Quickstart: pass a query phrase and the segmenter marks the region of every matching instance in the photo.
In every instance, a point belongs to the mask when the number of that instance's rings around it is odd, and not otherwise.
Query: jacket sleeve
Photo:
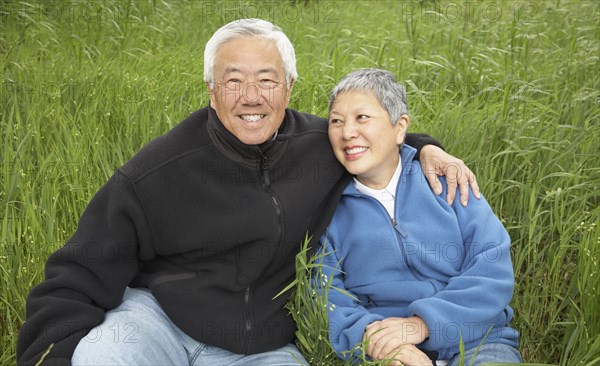
[[[417,150],[414,160],[419,160],[420,156],[420,152],[422,148],[426,145],[434,145],[444,149],[443,145],[438,141],[432,137],[428,135],[424,134],[412,133],[407,133],[405,139],[405,143],[413,147]]]
[[[17,346],[18,365],[35,365],[52,343],[53,347],[44,359],[43,365],[70,365],[71,356],[80,340],[95,326],[103,321],[105,312],[118,306],[121,301],[125,288],[140,268],[139,242],[150,240],[150,234],[144,213],[138,201],[132,183],[118,171],[97,193],[88,205],[81,217],[74,235],[64,246],[52,254],[46,263],[45,280],[34,288],[29,295],[26,304],[26,320],[20,331]]]
[[[431,337],[422,344],[424,348],[437,350],[443,348],[457,347],[458,334],[462,335],[464,344],[478,344],[501,315],[511,301],[514,284],[514,277],[510,251],[510,240],[509,235],[484,198],[478,200],[471,196],[468,207],[462,207],[457,199],[452,207],[456,214],[464,246],[464,260],[457,275],[449,279],[447,286],[432,297],[414,301],[408,308],[409,313],[420,316],[428,325]],[[487,340],[493,339],[493,328]],[[441,199],[440,204],[447,204]],[[452,331],[452,336],[447,335]]]
[[[354,348],[361,343],[366,326],[374,321],[383,320],[382,316],[370,313],[365,307],[361,305],[355,295],[351,293],[345,288],[343,272],[340,268],[340,262],[335,251],[335,246],[326,233],[321,239],[321,243],[324,255],[320,259],[322,274],[321,278],[316,278],[322,282],[316,285],[320,293],[324,292],[323,286],[330,284],[326,292],[328,304],[327,310],[329,325],[329,339],[338,356],[344,360],[350,359],[354,361],[361,360],[362,350]]]

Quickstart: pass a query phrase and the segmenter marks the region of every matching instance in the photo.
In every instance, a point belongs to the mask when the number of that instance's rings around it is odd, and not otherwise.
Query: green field
[[[594,365],[600,363],[600,17],[600,1],[343,1],[296,1],[257,3],[182,1],[0,1],[0,257],[0,365],[14,365],[16,336],[24,318],[24,301],[31,288],[43,279],[43,266],[48,255],[69,239],[87,202],[112,173],[146,143],[174,126],[191,112],[207,105],[208,95],[202,77],[204,43],[220,25],[240,17],[262,17],[281,26],[297,49],[299,79],[294,88],[291,104],[294,109],[326,116],[328,91],[343,74],[358,67],[380,67],[394,72],[407,88],[412,131],[428,133],[442,141],[449,152],[465,160],[477,175],[482,191],[511,234],[516,287],[512,305],[516,313],[514,325],[521,333],[521,351],[526,362],[565,365]],[[301,326],[302,349],[311,351],[319,364],[328,353],[318,311],[304,317]],[[301,288],[290,308],[304,313],[315,310],[300,304],[305,295]],[[302,284],[303,266],[299,260],[299,279]]]

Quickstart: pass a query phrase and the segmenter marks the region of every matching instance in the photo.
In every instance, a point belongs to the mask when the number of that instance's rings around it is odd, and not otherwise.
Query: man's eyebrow
[[[280,76],[279,75],[276,68],[270,67],[266,67],[256,71],[256,75],[258,75],[268,73],[272,74],[276,76]],[[224,74],[237,73],[241,73],[242,71],[239,67],[233,66],[229,66],[225,68],[224,73]]]
[[[229,73],[240,72],[242,71],[239,68],[235,67],[226,67],[224,71],[225,74]]]
[[[259,74],[266,73],[272,73],[276,75],[278,75],[277,69],[270,67],[267,68],[259,69],[257,73]]]

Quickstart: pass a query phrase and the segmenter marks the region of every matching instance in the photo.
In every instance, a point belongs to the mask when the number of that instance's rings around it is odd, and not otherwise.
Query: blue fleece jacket
[[[351,350],[361,343],[365,327],[372,322],[390,317],[408,317],[417,315],[426,322],[431,336],[418,347],[439,352],[439,359],[448,359],[458,352],[461,334],[466,349],[477,346],[491,327],[485,342],[498,342],[518,347],[518,332],[509,326],[514,313],[508,305],[512,298],[514,278],[509,249],[510,243],[509,235],[484,198],[478,200],[470,193],[468,207],[460,206],[458,193],[453,205],[446,203],[446,181],[440,177],[445,191],[438,197],[431,191],[418,161],[414,160],[415,149],[405,144],[401,150],[402,171],[395,196],[395,220],[391,220],[383,205],[375,199],[359,193],[352,182],[346,188],[327,232],[320,240],[326,254],[323,258],[323,273],[335,288],[328,291],[328,307],[330,339],[338,355],[344,359],[361,354],[359,348],[350,353],[344,351]]]

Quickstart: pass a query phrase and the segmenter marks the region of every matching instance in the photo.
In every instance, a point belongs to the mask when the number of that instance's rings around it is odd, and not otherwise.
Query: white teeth
[[[240,119],[241,118],[246,121],[251,122],[255,122],[263,118],[264,118],[265,115],[262,115],[254,114],[252,115],[240,115]]]
[[[347,149],[345,150],[347,155],[357,154],[365,151],[368,149],[365,147],[353,147],[355,148]]]

